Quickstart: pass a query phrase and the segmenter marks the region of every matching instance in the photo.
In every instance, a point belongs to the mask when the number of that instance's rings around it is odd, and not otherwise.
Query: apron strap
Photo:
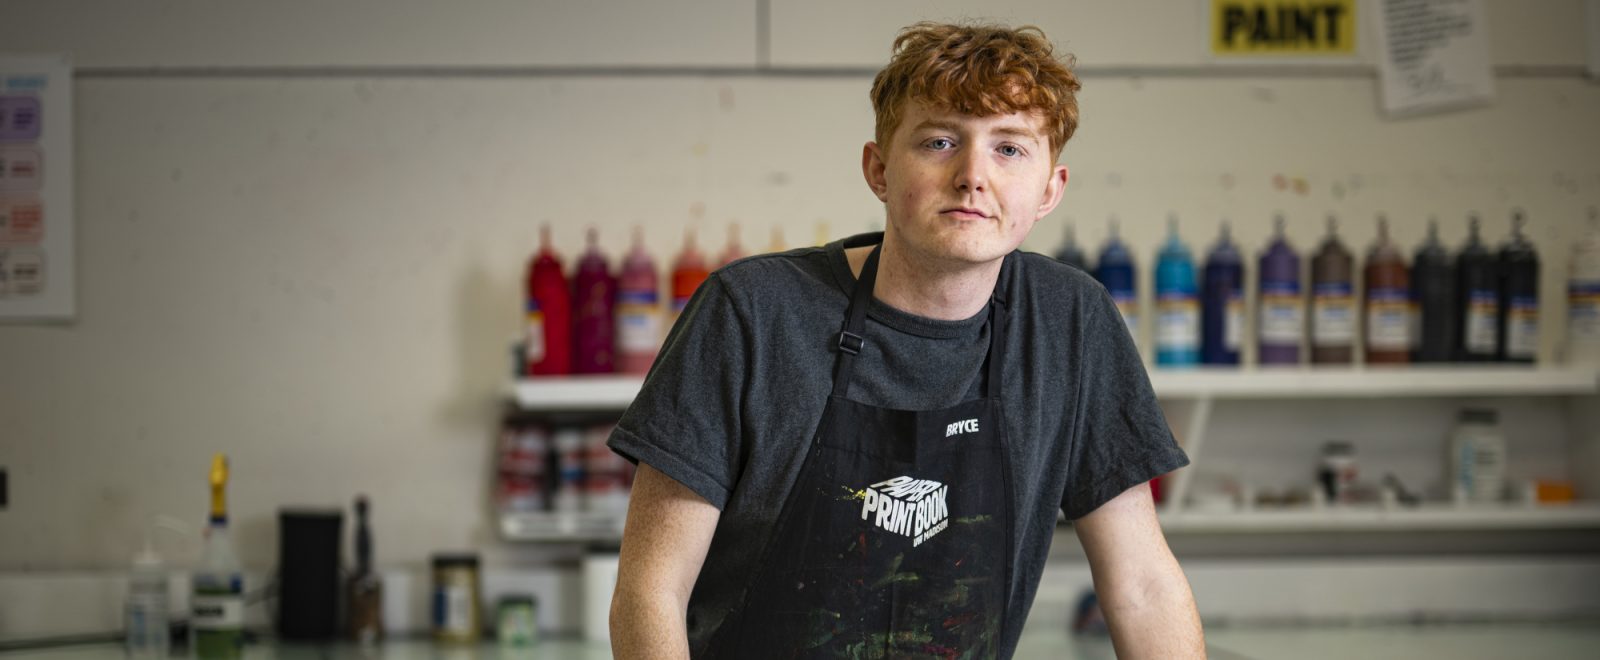
[[[844,398],[848,393],[856,359],[865,344],[864,336],[867,312],[873,298],[881,242],[869,254],[862,268],[848,307],[844,327],[836,339],[837,356],[832,394]]]

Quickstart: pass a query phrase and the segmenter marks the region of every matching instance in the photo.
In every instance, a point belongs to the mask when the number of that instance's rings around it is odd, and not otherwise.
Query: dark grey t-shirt
[[[723,511],[689,604],[688,620],[690,648],[698,656],[719,626],[743,604],[759,557],[799,471],[830,390],[836,340],[855,281],[839,241],[828,245],[742,259],[715,272],[698,290],[670,333],[654,368],[608,441],[611,449],[673,477]],[[1001,393],[1012,468],[1016,551],[1002,657],[1011,655],[1035,594],[1054,531],[1058,507],[1071,520],[1086,514],[1126,489],[1189,463],[1172,437],[1124,323],[1105,289],[1083,272],[1036,253],[1013,252],[999,282],[1011,308]],[[937,409],[978,397],[990,329],[986,310],[967,320],[945,321],[918,317],[875,301],[869,312],[865,347],[857,364],[849,398],[872,405],[905,410]]]

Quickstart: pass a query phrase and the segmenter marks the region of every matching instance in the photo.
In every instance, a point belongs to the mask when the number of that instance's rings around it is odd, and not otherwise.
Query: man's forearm
[[[671,594],[629,594],[619,587],[614,596],[609,619],[612,651],[616,660],[630,660],[641,659],[688,660],[689,656],[685,620],[684,604]]]
[[[1174,564],[1172,573],[1138,587],[1103,593],[1101,601],[1118,658],[1122,660],[1194,658],[1205,658],[1205,650],[1202,628],[1190,587],[1183,575]]]

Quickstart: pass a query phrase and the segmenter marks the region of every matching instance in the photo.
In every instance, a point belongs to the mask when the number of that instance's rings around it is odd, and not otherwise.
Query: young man
[[[1083,273],[1045,257],[1016,251],[1027,234],[1061,199],[1069,171],[1055,160],[1077,124],[1077,79],[1037,29],[921,24],[903,31],[872,89],[878,131],[863,151],[863,175],[886,209],[886,231],[815,248],[744,259],[717,272],[697,291],[609,445],[638,463],[611,617],[613,650],[618,658],[796,658],[1011,657],[1035,594],[1060,509],[1075,521],[1120,657],[1203,658],[1202,634],[1189,586],[1160,533],[1146,481],[1188,463],[1165,424],[1132,341],[1106,291]]]

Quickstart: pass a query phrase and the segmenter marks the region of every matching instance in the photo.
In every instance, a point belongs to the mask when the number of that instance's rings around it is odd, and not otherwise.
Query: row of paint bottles
[[[1276,217],[1274,237],[1259,258],[1257,345],[1260,364],[1299,364],[1302,345],[1309,344],[1309,361],[1314,364],[1348,364],[1354,361],[1358,335],[1363,339],[1366,364],[1460,361],[1534,361],[1538,343],[1538,255],[1522,233],[1523,215],[1514,213],[1512,238],[1496,254],[1482,244],[1476,219],[1471,219],[1471,238],[1455,260],[1439,240],[1436,220],[1431,222],[1428,238],[1418,250],[1412,267],[1389,236],[1387,218],[1378,218],[1378,237],[1364,258],[1362,291],[1355,289],[1355,258],[1339,239],[1336,219],[1329,217],[1327,235],[1310,259],[1310,306],[1302,297],[1301,260],[1286,240],[1283,217]],[[1166,367],[1237,364],[1245,320],[1242,262],[1226,223],[1197,280],[1194,262],[1178,234],[1176,218],[1169,218],[1169,236],[1159,252],[1156,267],[1156,365]],[[1590,237],[1575,245],[1569,293],[1569,357],[1594,360],[1600,345],[1600,219],[1595,219]],[[1112,220],[1111,234],[1093,274],[1112,295],[1132,335],[1138,336],[1137,269]],[[1082,269],[1086,260],[1070,234],[1056,257]]]
[[[577,263],[569,289],[560,258],[552,247],[548,225],[541,229],[541,246],[529,265],[526,287],[526,333],[523,345],[523,375],[552,375],[618,373],[641,375],[648,372],[661,346],[663,330],[674,322],[696,290],[710,274],[706,259],[699,251],[693,230],[686,232],[684,246],[675,261],[670,281],[671,297],[669,313],[663,314],[656,264],[645,249],[642,228],[635,228],[632,247],[622,262],[621,271],[614,276],[599,246],[598,231],[589,229],[586,250]],[[745,256],[736,224],[730,228],[728,243],[716,262],[720,266]],[[774,229],[772,251],[782,251],[781,233]]]

